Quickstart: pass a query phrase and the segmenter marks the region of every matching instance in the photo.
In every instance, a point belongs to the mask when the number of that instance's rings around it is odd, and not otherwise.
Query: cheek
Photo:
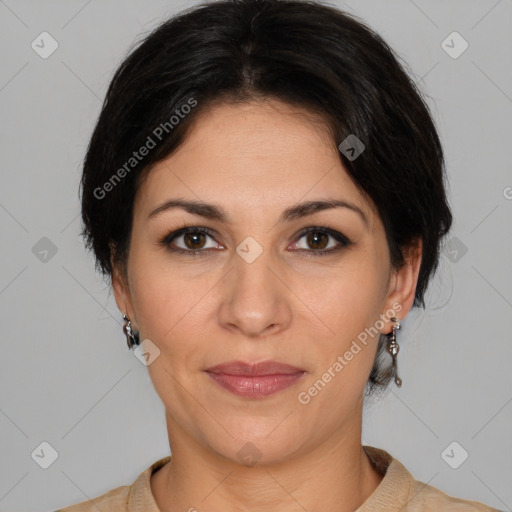
[[[205,342],[205,304],[201,299],[209,287],[203,288],[182,278],[176,271],[171,272],[156,265],[142,265],[143,261],[139,258],[137,270],[134,263],[132,270],[132,294],[141,340],[149,338],[158,348],[161,354],[147,367],[155,389],[166,405],[170,403],[191,406],[187,402],[187,393],[183,393],[182,387],[178,384],[190,380],[190,369],[197,370],[204,366]]]
[[[381,331],[375,326],[382,327],[378,324],[385,294],[385,281],[384,270],[375,259],[361,257],[359,262],[346,267],[343,271],[325,280],[322,293],[308,299],[315,313],[330,330],[322,329],[328,335],[316,337],[316,378],[326,382],[333,382],[320,401],[324,403],[334,400],[338,407],[349,406],[343,402],[351,396],[358,396],[359,392],[364,386],[373,364]],[[342,390],[344,399],[338,398]],[[336,377],[332,378],[333,373]]]
[[[130,274],[130,286],[132,302],[137,316],[137,322],[141,336],[154,340],[157,344],[170,336],[175,329],[175,325],[191,311],[201,292],[196,284],[185,278],[183,269],[176,265],[165,255],[161,248],[155,249],[151,241],[142,236],[132,239],[129,264]]]
[[[158,344],[170,342],[185,325],[189,326],[205,305],[197,304],[201,297],[201,290],[189,283],[168,273],[159,273],[154,270],[144,272],[140,279],[134,279],[133,294],[134,307],[137,313],[137,319],[141,335],[153,340]]]
[[[385,286],[383,270],[374,260],[363,261],[362,256],[358,261],[326,279],[322,287],[317,289],[315,294],[310,299],[315,311],[318,307],[319,315],[324,315],[326,323],[333,326],[333,330],[345,340],[349,337],[356,336],[369,325],[373,325],[379,316],[385,296]]]

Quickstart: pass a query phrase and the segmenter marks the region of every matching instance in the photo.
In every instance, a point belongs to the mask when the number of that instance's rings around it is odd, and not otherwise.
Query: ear
[[[112,286],[117,306],[121,313],[127,315],[130,319],[135,330],[136,330],[136,318],[132,303],[130,290],[128,282],[127,273],[124,267],[118,263],[115,263],[113,257],[111,258],[112,278]]]
[[[414,244],[404,250],[404,254],[405,264],[400,268],[393,271],[389,281],[388,292],[385,302],[385,310],[382,314],[386,315],[386,311],[393,310],[396,317],[402,320],[406,317],[413,305],[422,257],[422,241],[419,237]],[[383,334],[391,332],[393,322],[388,321],[383,329]]]

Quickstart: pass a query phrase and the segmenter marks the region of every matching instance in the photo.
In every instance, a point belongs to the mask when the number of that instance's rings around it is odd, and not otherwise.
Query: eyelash
[[[212,249],[189,250],[185,249],[172,247],[171,244],[176,238],[182,235],[192,233],[201,233],[210,236],[214,239],[214,234],[212,230],[204,227],[196,226],[198,227],[184,227],[168,234],[159,241],[159,244],[165,247],[172,252],[176,253],[185,254],[193,256],[204,255]],[[301,231],[298,236],[297,241],[309,233],[321,233],[330,236],[339,242],[338,247],[326,250],[302,249],[296,251],[308,253],[308,256],[314,255],[313,257],[331,254],[337,252],[343,248],[352,245],[352,242],[344,235],[332,229],[316,226],[311,226]]]

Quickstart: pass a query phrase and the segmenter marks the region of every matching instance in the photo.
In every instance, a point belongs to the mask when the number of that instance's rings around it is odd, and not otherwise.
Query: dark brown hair
[[[399,58],[380,36],[355,17],[332,6],[311,0],[222,0],[198,4],[163,22],[130,51],[113,76],[85,156],[81,186],[83,231],[86,247],[94,251],[97,268],[106,276],[112,277],[111,257],[122,266],[126,263],[132,224],[134,198],[143,172],[173,152],[182,142],[200,112],[216,102],[242,103],[256,99],[274,98],[321,116],[337,146],[350,135],[355,135],[366,147],[355,160],[340,150],[340,159],[357,188],[375,204],[385,227],[392,265],[397,268],[404,264],[404,251],[420,238],[423,242],[422,257],[414,304],[423,307],[426,287],[438,264],[441,240],[451,227],[452,217],[446,195],[443,150],[429,110],[415,84],[399,62]],[[376,361],[368,383],[369,395],[377,387],[385,388],[390,378],[389,366],[382,364],[386,337],[381,335]],[[144,157],[134,158],[134,151],[150,146]]]

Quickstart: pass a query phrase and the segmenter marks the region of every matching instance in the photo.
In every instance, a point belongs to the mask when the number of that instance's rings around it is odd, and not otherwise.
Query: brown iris
[[[310,246],[317,249],[323,249],[327,246],[328,236],[327,234],[319,232],[312,232],[307,234],[307,241]],[[327,243],[323,244],[322,245],[321,240],[319,243],[319,239],[324,239],[322,240]]]
[[[195,232],[191,233],[184,233],[183,237],[185,244],[188,248],[194,250],[199,249],[203,246],[201,245],[200,247],[199,243],[204,240],[206,236],[204,233],[198,232]],[[193,242],[189,244],[190,237],[191,239],[192,237],[193,241]]]

